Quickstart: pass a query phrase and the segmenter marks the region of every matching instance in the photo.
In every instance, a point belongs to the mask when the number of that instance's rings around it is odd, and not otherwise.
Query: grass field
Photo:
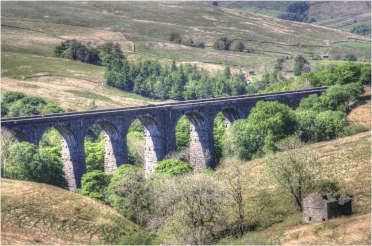
[[[367,25],[371,26],[371,19],[369,20],[367,20],[359,22],[349,25],[336,28],[336,29],[348,32],[349,31],[354,27],[356,27],[362,25]],[[358,37],[362,37],[364,36],[360,36]]]
[[[341,20],[349,17],[355,16],[357,14],[351,14],[349,15],[343,16],[336,18],[330,19],[326,19],[321,21],[310,23],[316,25],[320,25],[335,21]]]
[[[95,83],[83,80],[57,77],[42,77],[25,80],[7,78],[3,76],[1,90],[2,94],[6,91],[15,91],[22,92],[29,96],[39,96],[49,101],[53,101],[66,110],[76,111],[91,110],[90,105],[94,99],[97,109],[102,109],[124,107],[145,105],[151,103],[155,103],[156,101],[108,87]]]
[[[262,65],[262,60],[267,60],[273,66],[272,58],[264,55],[262,51],[271,51],[304,55],[307,52],[313,50],[319,55],[323,54],[325,49],[305,47],[299,48],[284,45],[325,45],[328,41],[332,42],[358,36],[303,23],[291,22],[266,16],[223,8],[192,2],[177,2],[167,3],[155,2],[127,3],[117,2],[79,2],[53,3],[23,2],[17,5],[10,2],[4,2],[2,15],[4,24],[41,31],[64,38],[76,38],[82,41],[95,43],[120,40],[120,36],[117,32],[121,32],[131,41],[135,43],[137,52],[163,58],[182,60],[219,62],[257,67]],[[166,40],[172,31],[180,33],[183,38],[190,37],[197,41],[204,41],[210,47],[216,39],[224,36],[234,39],[243,39],[247,48],[257,50],[259,54],[240,53],[232,51],[228,52],[212,51],[209,55],[207,49],[203,50],[170,43]],[[7,51],[16,51],[16,47],[12,47],[12,42],[8,42],[6,47]],[[279,14],[271,10],[260,10],[267,14]],[[283,45],[263,43],[261,42],[275,42]],[[127,51],[132,47],[127,42]]]
[[[363,42],[339,42],[335,43],[332,43],[332,47],[337,47],[350,49],[355,50],[364,51],[362,52],[367,52],[371,53],[371,43]]]
[[[142,228],[127,219],[108,206],[94,201],[86,197],[49,185],[33,182],[6,179],[1,178],[1,245],[38,245],[43,244],[50,245],[81,244],[90,245],[105,244],[118,244],[123,236],[130,231],[139,231],[143,230]]]

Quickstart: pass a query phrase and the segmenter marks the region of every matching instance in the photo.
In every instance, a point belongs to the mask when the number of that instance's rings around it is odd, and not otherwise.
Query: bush
[[[104,188],[108,186],[112,177],[112,174],[107,174],[99,170],[95,170],[91,172],[89,172],[84,174],[81,180],[81,188],[76,190],[76,194],[77,193],[81,195],[86,196],[94,200],[103,202],[105,197],[104,194]]]
[[[173,175],[186,173],[191,172],[193,171],[194,167],[182,161],[178,160],[168,159],[169,160],[165,160],[158,162],[157,166],[155,168],[155,173],[162,173],[166,175]]]
[[[350,54],[348,54],[344,56],[344,60],[347,61],[356,61],[357,60],[355,56],[356,55]]]
[[[33,96],[30,96],[22,98],[21,102],[24,104],[28,104],[34,106],[39,106],[39,104],[47,104],[47,102],[43,99],[40,97]]]
[[[213,48],[217,50],[229,50],[230,46],[233,41],[227,38],[228,37],[222,37],[224,38],[220,38],[215,41],[213,45]]]
[[[342,137],[353,135],[358,133],[368,131],[369,129],[369,128],[359,123],[351,122],[343,128],[343,130],[341,134]]]
[[[313,190],[321,194],[335,193],[340,190],[339,182],[338,181],[334,179],[329,179],[323,178],[319,180],[318,180],[315,185]]]
[[[26,95],[20,92],[17,92],[10,91],[6,92],[3,96],[2,102],[6,104],[9,104],[21,99],[25,97],[26,97]]]
[[[179,33],[175,32],[171,32],[169,35],[169,41],[172,42],[177,43],[181,43],[182,41],[182,40]]]

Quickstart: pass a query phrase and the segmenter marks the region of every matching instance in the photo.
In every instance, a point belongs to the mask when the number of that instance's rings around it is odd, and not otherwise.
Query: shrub
[[[26,95],[20,92],[17,92],[10,91],[6,92],[3,96],[2,102],[6,104],[8,104],[14,102],[23,98],[27,96]]]
[[[369,128],[359,123],[351,122],[343,128],[343,130],[341,134],[342,137],[347,136],[353,135],[358,133],[368,131],[369,129]]]
[[[22,98],[21,102],[24,104],[28,104],[34,106],[39,106],[39,104],[47,104],[47,102],[43,99],[40,97],[33,96],[30,96]]]
[[[179,33],[175,32],[171,32],[169,35],[169,41],[172,42],[177,43],[181,43],[182,41],[182,40]]]
[[[169,160],[160,161],[155,168],[155,173],[162,173],[166,175],[170,175],[181,174],[191,172],[193,171],[194,167],[182,161],[178,160],[168,159]]]
[[[344,56],[344,60],[347,61],[356,61],[357,60],[355,56],[356,55],[350,54],[348,54]]]
[[[227,38],[228,37],[222,37],[224,38],[220,38],[215,41],[213,45],[213,48],[217,50],[229,50],[230,46],[233,41]]]
[[[99,170],[95,170],[91,172],[89,172],[84,174],[81,180],[81,188],[76,190],[76,194],[77,193],[81,195],[89,197],[92,199],[103,202],[104,200],[104,188],[108,186],[112,177],[112,174],[107,174]]]

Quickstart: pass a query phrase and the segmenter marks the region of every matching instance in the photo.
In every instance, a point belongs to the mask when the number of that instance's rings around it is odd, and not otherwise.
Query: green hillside
[[[292,22],[262,15],[216,7],[210,5],[192,2],[174,2],[170,3],[150,2],[128,2],[124,4],[120,2],[61,2],[51,3],[25,2],[19,3],[3,2],[3,25],[25,26],[27,21],[27,28],[34,30],[43,30],[47,33],[64,38],[76,38],[88,42],[92,40],[103,42],[103,40],[92,39],[93,33],[81,32],[82,27],[91,32],[105,31],[114,37],[104,41],[119,41],[118,31],[124,34],[127,39],[135,44],[136,52],[157,58],[165,58],[203,62],[215,62],[255,67],[259,67],[265,62],[272,68],[277,58],[268,52],[276,52],[280,54],[297,54],[306,55],[309,51],[319,55],[338,48],[325,47],[328,41],[332,42],[344,40],[358,36],[347,33],[298,22]],[[242,40],[250,53],[234,51],[235,41],[232,46],[233,51],[218,51],[210,48],[216,39],[222,37]],[[199,49],[169,42],[168,37],[171,32],[179,32],[184,39],[191,38],[195,41],[206,41],[206,49]],[[5,41],[4,51],[21,52],[18,44]],[[8,28],[2,37],[3,41],[10,35],[14,40],[15,31]],[[366,53],[357,53],[358,58],[369,59],[370,55]],[[341,50],[341,54],[347,54],[347,51]],[[43,53],[47,55],[46,46]],[[123,50],[131,50],[129,46]]]

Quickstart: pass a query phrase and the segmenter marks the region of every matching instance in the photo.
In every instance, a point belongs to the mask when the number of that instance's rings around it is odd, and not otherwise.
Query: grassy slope
[[[102,29],[123,32],[129,40],[135,42],[137,52],[165,57],[171,57],[177,59],[186,59],[194,61],[211,61],[260,67],[264,61],[273,67],[276,56],[262,54],[263,50],[295,54],[304,54],[311,49],[307,47],[298,48],[274,44],[264,44],[260,42],[276,42],[285,44],[326,45],[325,37],[332,42],[346,39],[350,34],[334,30],[296,22],[291,22],[256,14],[220,8],[205,4],[185,2],[176,2],[168,3],[152,2],[134,3],[128,2],[124,4],[120,2],[89,2],[85,4],[80,2],[56,3],[38,3],[24,2],[19,5],[7,2],[2,4],[3,10],[3,17],[17,20],[38,21],[32,25],[37,26],[39,22],[55,23],[59,24]],[[204,41],[210,46],[218,37],[227,36],[235,39],[254,40],[252,41],[245,41],[246,47],[257,50],[256,54],[196,49],[168,43],[167,38],[171,31],[180,32],[183,37],[192,37],[196,40]],[[321,48],[316,48],[312,50],[319,55],[324,53],[327,49]],[[357,54],[361,57],[366,54]]]
[[[86,197],[49,185],[31,182],[5,179],[1,179],[1,184],[1,244],[19,245],[23,244],[30,245],[45,244],[49,245],[78,244],[117,244],[124,234],[134,230],[142,230],[140,227],[119,214],[110,207],[94,201]]]

